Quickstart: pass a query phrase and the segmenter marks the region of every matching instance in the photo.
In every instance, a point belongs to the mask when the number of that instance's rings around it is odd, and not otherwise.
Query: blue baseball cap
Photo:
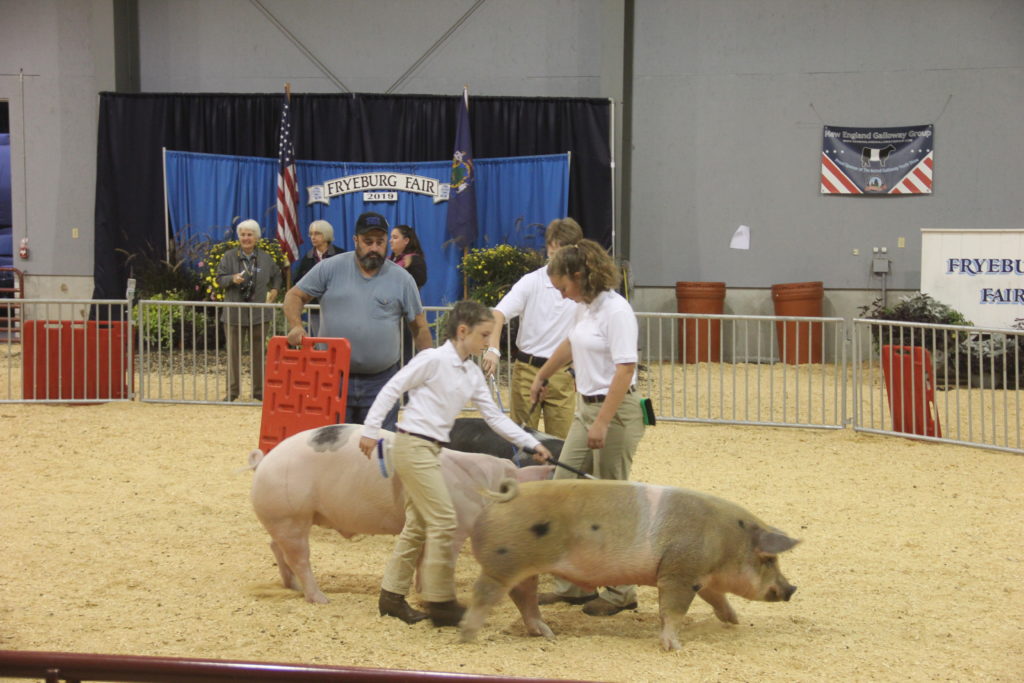
[[[360,235],[375,230],[380,230],[386,233],[389,229],[389,225],[387,220],[383,215],[373,212],[367,212],[360,215],[357,220],[355,228],[355,234]]]

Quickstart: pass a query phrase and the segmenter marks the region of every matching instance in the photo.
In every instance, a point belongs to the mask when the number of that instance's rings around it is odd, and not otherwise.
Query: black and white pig
[[[767,525],[737,505],[707,494],[671,487],[624,481],[555,480],[520,484],[510,480],[502,483],[502,495],[477,518],[471,536],[474,555],[482,568],[474,587],[471,604],[460,625],[462,641],[473,641],[491,607],[510,591],[530,635],[553,637],[551,629],[542,621],[537,600],[538,573],[553,573],[591,590],[604,585],[640,584],[658,587],[662,645],[665,650],[681,649],[677,631],[695,595],[709,603],[720,621],[737,624],[737,615],[725,597],[727,592],[758,601],[788,601],[796,590],[781,573],[776,556],[799,543],[781,531]]]
[[[492,430],[483,418],[469,417],[460,417],[455,420],[449,436],[449,447],[454,450],[476,453],[485,453],[498,457],[512,459],[518,465],[534,464],[532,458]],[[525,431],[539,440],[551,453],[557,461],[565,441],[528,427],[523,427]]]

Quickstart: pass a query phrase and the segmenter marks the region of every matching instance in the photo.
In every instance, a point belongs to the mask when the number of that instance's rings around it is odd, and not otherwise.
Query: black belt
[[[530,365],[537,368],[541,367],[547,362],[548,358],[546,358],[530,355],[517,350],[515,354],[515,358],[516,360]]]
[[[441,447],[447,447],[449,442],[443,442],[435,438],[425,435],[409,431],[396,427],[397,432],[418,438],[435,444]]]
[[[605,393],[600,395],[592,395],[594,396],[581,395],[583,402],[589,404],[602,402],[606,400],[607,396]],[[632,393],[636,390],[635,386],[630,386],[627,390],[626,394]]]

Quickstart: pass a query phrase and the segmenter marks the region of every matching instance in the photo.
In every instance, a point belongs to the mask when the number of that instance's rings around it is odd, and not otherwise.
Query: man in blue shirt
[[[411,329],[417,351],[432,347],[432,341],[415,282],[406,270],[386,259],[389,228],[387,220],[379,213],[370,212],[360,215],[356,222],[354,240],[355,250],[321,261],[286,293],[283,309],[289,325],[288,342],[298,346],[306,334],[301,321],[302,308],[314,298],[320,299],[321,313],[320,336],[348,338],[352,348],[345,422],[362,424],[379,391],[397,371],[401,350],[400,322],[403,318]],[[383,423],[383,428],[394,431],[399,407],[396,402]]]

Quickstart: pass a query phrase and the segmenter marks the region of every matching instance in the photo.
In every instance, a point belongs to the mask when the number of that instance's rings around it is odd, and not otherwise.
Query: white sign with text
[[[921,291],[959,311],[978,327],[1011,328],[1017,318],[1024,318],[1024,229],[986,230],[959,230],[922,229],[921,266]]]

